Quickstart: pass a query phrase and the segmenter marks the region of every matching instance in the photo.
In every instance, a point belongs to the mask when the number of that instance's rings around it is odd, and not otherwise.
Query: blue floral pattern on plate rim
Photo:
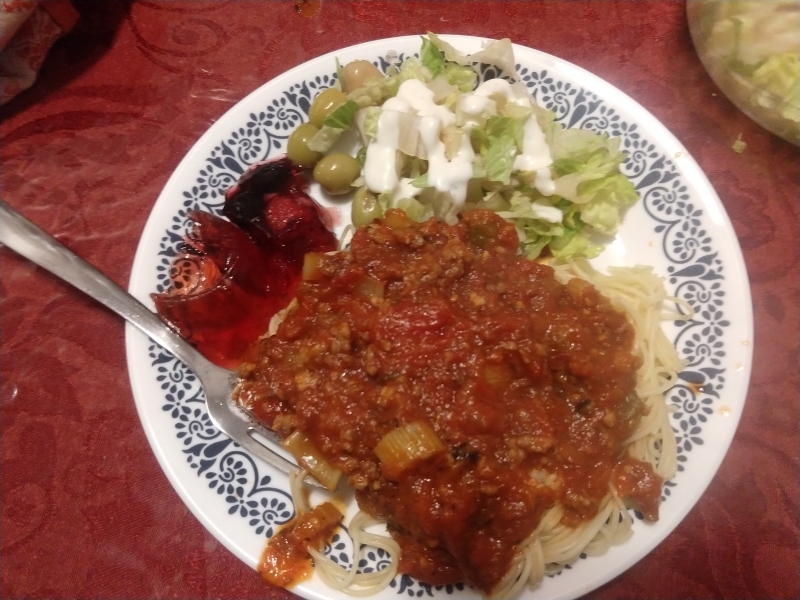
[[[720,211],[719,200],[700,197],[677,162],[681,152],[669,154],[658,137],[628,114],[626,103],[612,102],[564,68],[565,63],[553,65],[538,52],[517,47],[518,73],[538,103],[554,111],[563,126],[586,128],[620,137],[628,158],[622,168],[640,192],[641,200],[626,218],[648,237],[647,248],[657,248],[657,267],[671,293],[686,300],[696,312],[693,321],[673,324],[671,338],[688,365],[667,397],[676,410],[671,417],[678,444],[679,475],[665,485],[662,496],[665,509],[682,494],[682,487],[698,487],[683,474],[699,460],[718,421],[731,411],[731,376],[738,371],[749,371],[749,354],[733,357],[732,344],[752,337],[742,320],[741,291],[741,256],[722,248],[720,228],[708,216],[710,201],[712,211]],[[205,412],[204,397],[197,378],[180,362],[152,342],[148,342],[146,361],[139,351],[136,360],[158,389],[157,398],[147,397],[150,412],[159,403],[160,436],[172,436],[169,462],[184,462],[184,478],[193,477],[202,482],[206,517],[263,541],[294,515],[287,479],[262,464],[214,428]],[[213,136],[205,152],[181,164],[183,185],[172,186],[167,209],[150,236],[159,242],[146,248],[156,279],[145,292],[162,291],[168,284],[169,268],[186,231],[185,212],[198,209],[219,213],[226,190],[255,162],[283,153],[289,133],[306,118],[314,95],[336,82],[329,63],[322,57],[304,65],[301,73],[291,72],[266,85],[231,110],[238,118],[234,128],[219,122],[202,139]],[[465,586],[429,586],[399,574],[384,594],[418,596],[473,595]],[[332,559],[348,568],[354,560],[351,540],[344,527],[325,549]],[[373,48],[353,56],[368,57],[382,70],[402,61],[405,54]],[[363,548],[358,557],[358,568],[367,572],[383,568],[387,557],[373,548]],[[398,38],[395,49],[415,53],[414,38]],[[481,66],[482,80],[500,75],[491,67]],[[144,236],[133,272],[138,269]],[[620,237],[625,241],[627,228],[623,226]],[[245,102],[262,92],[256,102]]]

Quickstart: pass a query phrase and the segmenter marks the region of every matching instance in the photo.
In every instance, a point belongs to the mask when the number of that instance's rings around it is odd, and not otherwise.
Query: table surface
[[[649,555],[624,574],[586,597],[595,599],[794,598],[800,596],[798,573],[798,200],[800,189],[800,151],[752,123],[718,92],[694,53],[682,2],[426,2],[326,1],[313,18],[299,16],[292,2],[138,2],[74,0],[83,17],[74,31],[54,46],[35,85],[1,110],[2,198],[126,287],[135,250],[149,211],[172,171],[200,135],[237,101],[284,70],[336,48],[379,38],[432,31],[509,39],[577,63],[626,92],[661,120],[693,155],[720,195],[738,236],[750,276],[755,316],[754,362],[747,403],[730,450],[709,488],[681,525]],[[138,420],[127,375],[123,321],[8,250],[1,251],[2,329],[2,537],[2,598],[291,598],[290,592],[269,587],[214,539],[186,508],[158,466]],[[739,133],[748,146],[740,155],[730,148]]]

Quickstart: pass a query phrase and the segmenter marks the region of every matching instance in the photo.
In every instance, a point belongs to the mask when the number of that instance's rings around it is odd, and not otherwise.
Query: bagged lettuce
[[[357,184],[365,186],[357,197],[368,193],[380,207],[379,215],[391,208],[402,208],[414,221],[432,217],[454,223],[462,211],[480,208],[492,210],[516,224],[523,253],[532,259],[547,254],[566,259],[595,257],[602,251],[593,234],[615,235],[623,212],[639,198],[635,188],[620,169],[626,158],[618,140],[588,130],[563,128],[553,112],[537,105],[516,72],[512,44],[507,40],[488,42],[482,50],[468,56],[433,34],[423,37],[419,57],[410,57],[386,76],[374,79],[348,95],[348,102],[335,112],[312,141],[330,144],[351,125],[357,129],[364,147],[356,154],[363,170]],[[478,84],[477,63],[492,64],[504,76]],[[379,164],[369,157],[381,156]]]

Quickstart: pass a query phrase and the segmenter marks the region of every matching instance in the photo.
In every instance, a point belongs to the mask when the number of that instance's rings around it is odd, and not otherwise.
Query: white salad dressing
[[[479,115],[486,109],[489,104],[490,100],[487,96],[483,96],[473,93],[463,95],[458,101],[458,107],[463,112],[470,115]]]
[[[459,98],[457,105],[460,112],[464,115],[468,115],[475,118],[467,118],[464,123],[464,127],[468,129],[481,123],[481,116],[493,100],[491,96],[502,97],[508,102],[523,107],[531,107],[530,98],[527,93],[523,94],[518,93],[518,89],[505,80],[499,79],[493,79],[485,82],[477,87],[473,92],[465,94]]]
[[[531,205],[532,212],[539,218],[550,223],[557,223],[561,222],[563,218],[563,214],[561,210],[553,206],[547,200],[536,200]]]
[[[399,126],[400,112],[392,110],[384,110],[379,117],[378,128],[376,140],[367,146],[366,157],[363,172],[366,186],[372,191],[378,193],[394,189],[398,182],[398,175],[396,169],[396,154],[399,142]]]
[[[434,92],[420,80],[408,79],[401,84],[395,97],[386,101],[383,106],[391,110],[398,110],[402,112],[411,112],[408,108],[401,110],[403,105],[412,109],[414,114],[424,117],[436,117],[442,122],[442,126],[446,126],[455,122],[455,116],[447,107],[439,105],[434,102]],[[399,102],[396,109],[392,104],[393,100]]]
[[[552,178],[552,174],[549,166],[536,169],[536,174],[534,182],[534,186],[543,196],[550,196],[554,194],[556,190],[555,184]]]
[[[531,115],[525,123],[523,131],[523,152],[516,157],[514,163],[514,170],[521,171],[536,171],[534,185],[541,194],[548,196],[555,194],[555,187],[550,170],[550,166],[553,162],[544,134],[535,117]]]
[[[413,198],[419,195],[423,191],[422,188],[415,187],[410,183],[414,180],[411,178],[400,178],[400,179],[392,194],[392,199],[394,203],[404,198]]]
[[[455,114],[448,109],[433,102],[434,92],[419,80],[410,79],[401,84],[395,97],[388,99],[383,105],[383,110],[379,119],[376,140],[368,146],[364,168],[365,185],[376,194],[391,190],[397,198],[398,177],[395,166],[395,159],[399,138],[399,113],[413,114],[421,117],[419,125],[419,134],[427,153],[428,167],[428,183],[439,191],[450,193],[456,205],[462,207],[466,198],[467,183],[473,174],[472,163],[474,156],[468,136],[464,135],[457,155],[450,160],[446,157],[444,144],[440,140],[441,129],[455,123]],[[392,172],[389,177],[388,170]]]
[[[525,123],[523,133],[523,151],[515,158],[514,171],[536,171],[534,185],[541,194],[548,196],[555,194],[555,187],[549,167],[553,163],[544,134],[535,117],[531,114]],[[531,107],[531,102],[526,90],[521,90],[504,79],[492,79],[483,83],[472,93],[466,94],[459,99],[458,107],[462,112],[472,115],[480,115],[486,108],[491,96],[502,96],[509,102],[524,107]],[[559,209],[551,208],[553,212]],[[551,219],[554,213],[550,212]]]
[[[527,120],[524,125],[523,132],[523,146],[522,153],[516,156],[514,163],[514,170],[521,171],[536,171],[553,163],[549,148],[546,142],[544,134],[535,118],[531,116]]]
[[[462,134],[459,149],[451,161],[446,157],[445,146],[440,139],[440,134],[442,123],[436,117],[424,117],[420,123],[420,136],[426,149],[428,157],[428,185],[437,189],[437,191],[450,193],[456,206],[461,208],[465,202],[468,182],[473,176],[473,169],[472,164],[475,157],[468,134]]]
[[[391,192],[394,199],[416,196],[407,180],[401,181],[397,173],[395,159],[400,137],[400,113],[419,116],[418,133],[427,153],[428,167],[428,185],[440,192],[450,193],[457,211],[462,207],[466,198],[468,180],[472,178],[474,155],[468,131],[480,121],[471,119],[463,126],[460,146],[455,156],[448,160],[440,135],[443,128],[455,123],[456,115],[446,107],[434,103],[434,91],[418,79],[410,79],[401,84],[395,97],[389,99],[383,104],[376,138],[367,148],[364,170],[365,185],[374,193]],[[542,195],[549,196],[555,192],[550,166],[553,162],[544,134],[535,117],[530,115],[524,125],[522,153],[515,158],[514,169],[518,171],[532,171],[536,173],[533,185]],[[508,102],[523,107],[531,107],[531,100],[527,92],[503,79],[493,79],[483,83],[471,93],[465,94],[458,100],[458,109],[464,114],[478,116],[485,111],[494,96],[501,96]],[[542,219],[552,222],[560,222],[563,216],[560,210],[548,204],[539,204],[535,210]]]
[[[480,105],[479,100],[482,98],[487,100],[492,96],[503,96],[507,101],[517,105],[527,107],[531,106],[530,98],[527,93],[519,93],[518,89],[506,80],[500,79],[491,79],[481,84],[471,93],[463,95],[460,100],[465,100],[466,106],[474,102],[476,106]],[[465,106],[465,112],[469,112]],[[473,112],[470,114],[478,114]]]

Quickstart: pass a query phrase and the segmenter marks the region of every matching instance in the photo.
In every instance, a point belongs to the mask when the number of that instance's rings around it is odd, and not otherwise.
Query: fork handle
[[[31,261],[71,284],[121,316],[146,334],[157,343],[169,351],[193,370],[210,364],[208,360],[165,325],[157,316],[134,297],[89,263],[75,254],[49,234],[27,219],[0,198],[0,242]]]
[[[299,472],[299,468],[253,436],[255,432],[278,444],[276,434],[262,425],[250,420],[246,422],[234,415],[228,401],[230,392],[230,372],[216,366],[171,330],[157,316],[134,297],[89,263],[82,259],[0,199],[0,242],[31,261],[71,284],[113,311],[138,328],[188,366],[199,378],[205,390],[209,415],[212,421],[220,430],[269,464],[288,474]],[[308,477],[309,484],[322,487],[315,479]]]

